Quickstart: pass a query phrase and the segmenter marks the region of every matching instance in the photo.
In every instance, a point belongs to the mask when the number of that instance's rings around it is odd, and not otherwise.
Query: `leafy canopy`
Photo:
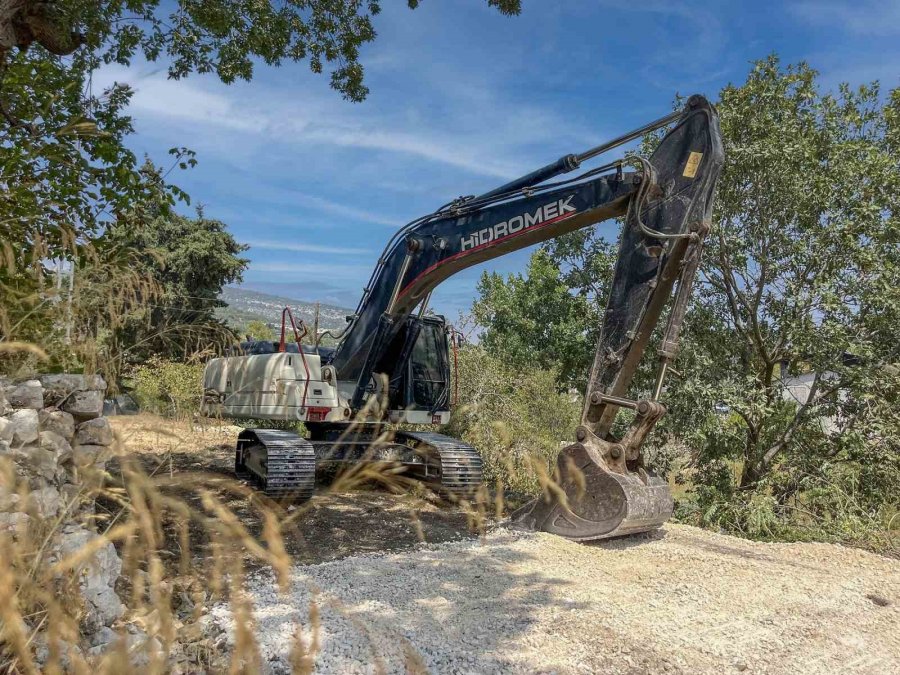
[[[117,350],[128,360],[144,359],[151,354],[166,356],[186,356],[219,342],[230,341],[232,333],[214,317],[214,309],[225,305],[218,299],[224,285],[240,281],[249,261],[240,255],[249,247],[237,242],[221,221],[207,218],[199,210],[196,218],[189,218],[165,211],[142,222],[139,228],[127,223],[111,226],[98,241],[97,246],[122,251],[141,251],[140,259],[135,264],[137,273],[154,281],[158,290],[146,302],[132,307],[127,322],[112,336]]]
[[[153,0],[101,0],[63,0],[52,5],[36,0],[25,0],[12,12],[0,11],[0,56],[14,44],[24,48],[35,41],[54,54],[70,54],[84,44],[94,62],[129,64],[137,54],[149,61],[166,60],[169,76],[178,79],[194,72],[216,74],[224,83],[251,79],[256,61],[270,66],[306,60],[315,74],[330,69],[331,86],[351,101],[362,101],[367,95],[359,49],[377,36],[371,19],[381,11],[381,0],[288,0],[278,3],[243,0],[177,0],[171,4]],[[521,0],[488,0],[488,4],[507,16],[520,13]],[[407,0],[411,9],[418,7],[419,0]]]
[[[758,536],[805,535],[812,527],[844,539],[856,530],[877,531],[898,512],[900,489],[900,348],[895,333],[900,321],[900,153],[900,88],[882,96],[877,84],[822,93],[815,72],[805,64],[783,67],[775,56],[754,65],[745,83],[724,87],[718,102],[726,153],[711,234],[683,335],[683,349],[664,393],[669,412],[654,439],[688,451],[678,459],[694,489],[681,511],[685,517]],[[595,326],[571,320],[585,315],[583,298],[605,299],[604,280],[609,278],[607,250],[595,233],[583,232],[533,255],[538,280],[484,278],[475,312],[486,327],[485,347],[528,355],[517,362],[560,364],[588,361],[594,340],[574,340]],[[573,333],[528,332],[553,316]]]

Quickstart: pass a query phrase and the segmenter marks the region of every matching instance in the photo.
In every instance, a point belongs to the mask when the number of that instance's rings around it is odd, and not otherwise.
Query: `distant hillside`
[[[296,320],[302,319],[308,326],[312,327],[315,314],[315,303],[307,302],[234,287],[225,287],[219,298],[229,305],[216,310],[216,315],[237,329],[254,320],[263,321],[275,330],[280,329],[282,309],[286,306],[290,307]],[[346,324],[345,317],[353,313],[354,310],[321,303],[319,313],[319,330],[332,329],[342,329]]]

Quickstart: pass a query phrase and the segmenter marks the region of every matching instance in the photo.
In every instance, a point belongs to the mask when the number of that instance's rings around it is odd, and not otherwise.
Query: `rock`
[[[0,442],[8,442],[12,440],[12,428],[10,420],[4,417],[0,417]]]
[[[61,403],[59,407],[65,411],[73,415],[76,420],[81,421],[87,420],[99,417],[102,413],[103,408],[104,392],[100,390],[77,391]]]
[[[8,532],[21,532],[31,520],[29,516],[23,512],[19,511],[9,512],[0,513],[0,530]]]
[[[132,397],[128,394],[123,393],[113,398],[105,399],[103,416],[124,415],[132,415],[140,413],[140,408]]]
[[[77,468],[84,468],[91,465],[99,466],[104,465],[109,454],[109,450],[107,446],[93,445],[75,445],[72,449],[71,455],[73,464]]]
[[[55,517],[59,513],[61,505],[61,500],[59,492],[55,487],[48,486],[37,490],[33,490],[29,495],[29,501],[34,508],[38,516],[43,519]]]
[[[0,415],[5,415],[7,412],[9,407],[5,395],[5,387],[0,384]]]
[[[113,589],[121,570],[122,564],[112,543],[108,541],[87,561],[77,569],[81,576],[80,587],[85,603],[86,614],[83,620],[84,628],[88,631],[97,631],[103,626],[108,626],[123,615],[124,607]],[[59,553],[61,558],[68,556],[93,542],[100,536],[80,526],[72,524],[65,527],[60,538]]]
[[[37,445],[29,445],[13,449],[12,453],[19,467],[25,469],[32,480],[29,481],[33,487],[43,487],[47,481],[55,481],[57,472],[59,456],[54,452]]]
[[[71,452],[72,448],[68,440],[59,434],[53,431],[41,431],[39,434],[40,447],[54,453],[58,459],[63,455]]]
[[[51,431],[58,434],[67,440],[72,438],[75,433],[75,422],[72,415],[64,411],[54,408],[47,408],[39,411],[39,424],[42,431]]]
[[[40,376],[39,379],[44,389],[44,407],[58,406],[77,392],[96,390],[106,392],[106,383],[100,375],[66,374],[49,374]]]
[[[14,490],[0,484],[0,512],[20,511],[21,510],[19,506],[21,499],[19,495]]]
[[[119,634],[109,627],[103,626],[95,633],[88,638],[90,646],[104,648],[113,644],[119,638]]]
[[[59,488],[62,502],[62,506],[73,517],[69,520],[76,520],[79,522],[84,522],[84,517],[91,517],[96,514],[94,495],[86,484],[77,484],[68,483]]]
[[[8,386],[5,392],[5,396],[8,406],[13,408],[30,409],[37,410],[43,407],[43,388],[40,381],[36,380],[30,380],[16,385]]]
[[[10,423],[11,430],[8,428],[6,432],[10,437],[10,446],[16,447],[38,441],[39,419],[37,411],[33,409],[22,409],[16,411],[7,418]]]
[[[10,454],[11,450],[10,445],[8,440],[4,440],[0,439],[0,455]]]
[[[73,657],[79,660],[83,659],[84,655],[80,647],[65,640],[59,639],[56,646],[59,661],[57,665],[64,672],[69,672],[73,664]],[[50,656],[50,647],[47,632],[36,635],[33,641],[33,646],[36,662],[42,667],[47,667]]]
[[[80,445],[92,445],[107,446],[112,444],[114,440],[114,436],[108,420],[100,416],[99,418],[89,420],[82,423],[78,426],[75,436],[75,444]]]

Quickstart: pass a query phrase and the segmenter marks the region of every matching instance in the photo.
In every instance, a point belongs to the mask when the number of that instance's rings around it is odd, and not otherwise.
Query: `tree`
[[[112,336],[113,350],[131,360],[144,358],[151,354],[166,356],[187,356],[233,338],[231,331],[214,316],[214,310],[226,304],[218,298],[224,285],[240,281],[248,261],[239,255],[249,247],[238,243],[221,222],[206,218],[199,209],[196,218],[188,218],[165,211],[148,219],[140,227],[124,224],[111,226],[98,241],[98,246],[115,250],[141,252],[138,273],[153,280],[157,290],[151,297],[139,299],[129,310],[128,320]]]
[[[6,122],[0,124],[0,292],[5,300],[0,305],[0,340],[39,340],[56,317],[50,310],[58,297],[46,262],[52,259],[96,258],[89,243],[113,222],[136,221],[143,206],[152,203],[157,211],[171,208],[178,199],[186,200],[186,194],[167,182],[165,173],[150,165],[139,165],[137,158],[125,146],[125,139],[132,131],[131,120],[123,113],[131,94],[126,87],[114,87],[101,95],[84,94],[89,90],[87,70],[31,51],[0,70],[0,110]],[[174,165],[186,167],[194,163],[192,152],[174,149]],[[11,97],[16,105],[8,106]]]
[[[216,0],[201,3],[182,0],[164,5],[158,0],[135,0],[128,2],[69,0],[50,2],[43,0],[0,0],[0,62],[5,62],[14,47],[24,51],[35,44],[55,55],[68,55],[80,50],[97,62],[128,64],[138,52],[148,61],[166,58],[170,77],[181,78],[193,72],[214,72],[225,83],[251,79],[255,60],[271,65],[308,59],[310,69],[317,74],[331,66],[331,85],[349,100],[360,101],[368,94],[359,57],[360,47],[377,37],[371,19],[380,12],[381,0],[290,0],[280,3]],[[506,15],[519,14],[522,0],[488,0],[488,4]],[[418,0],[407,0],[411,9],[418,7]]]
[[[273,341],[275,338],[274,330],[265,322],[260,320],[250,320],[241,332],[241,335],[245,335],[250,339],[264,341]]]
[[[898,142],[900,138],[900,89],[882,99],[877,84],[852,89],[844,84],[835,95],[820,92],[814,71],[805,64],[783,67],[775,56],[755,64],[744,84],[724,87],[718,102],[727,161],[720,181],[713,224],[694,298],[685,323],[682,352],[665,390],[669,412],[654,439],[674,441],[690,450],[684,474],[694,484],[693,501],[681,510],[696,520],[756,535],[797,534],[818,527],[843,538],[855,527],[875,531],[896,512],[900,490],[900,419],[895,413],[900,393],[900,347],[895,337],[900,314],[900,246]],[[517,302],[520,326],[542,316],[544,301],[573,305],[581,293],[602,281],[579,247],[551,246],[551,261],[569,270],[565,285],[574,289],[574,294],[549,293],[538,283],[528,287],[533,296]],[[785,382],[802,375],[810,382],[809,396],[797,401],[787,395]],[[554,361],[556,347],[545,341],[546,351],[530,358]],[[597,236],[589,233],[580,248],[589,250]],[[504,330],[502,321],[488,330]],[[565,317],[565,306],[554,311]]]
[[[853,492],[865,512],[872,513],[900,483],[897,456],[900,428],[890,423],[900,387],[894,366],[900,359],[900,351],[889,326],[900,320],[900,291],[895,283],[900,267],[900,222],[898,216],[900,173],[896,154],[898,89],[881,105],[878,86],[841,87],[837,96],[819,92],[814,71],[804,64],[782,69],[775,56],[756,64],[744,85],[724,88],[719,104],[728,160],[719,186],[714,230],[705,259],[696,310],[702,321],[689,321],[686,392],[674,396],[687,406],[685,397],[722,400],[735,416],[728,424],[710,425],[708,433],[679,429],[694,434],[701,483],[717,486],[704,494],[706,511],[738,489],[744,498],[763,496],[781,511],[813,508],[811,487],[830,486]],[[782,378],[808,372],[811,380],[808,400],[786,400]],[[736,481],[721,480],[732,463],[740,467]],[[681,426],[674,416],[671,429]]]
[[[551,253],[539,248],[532,256],[524,275],[509,275],[505,280],[500,274],[484,272],[478,284],[479,299],[473,305],[473,315],[477,323],[485,329],[480,339],[484,347],[507,365],[522,371],[530,369],[558,370],[562,387],[584,387],[593,354],[592,346],[597,336],[600,312],[589,293],[583,288],[572,294],[570,276],[561,272]],[[577,248],[582,236],[562,238],[559,245]],[[611,263],[610,257],[602,253],[592,261],[598,269]]]

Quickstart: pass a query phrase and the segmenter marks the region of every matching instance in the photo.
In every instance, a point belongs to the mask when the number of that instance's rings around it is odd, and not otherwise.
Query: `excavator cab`
[[[429,411],[433,416],[450,409],[450,371],[448,331],[444,317],[436,315],[408,317],[403,328],[397,335],[391,349],[387,351],[385,361],[390,364],[393,372],[390,383],[389,410]]]

